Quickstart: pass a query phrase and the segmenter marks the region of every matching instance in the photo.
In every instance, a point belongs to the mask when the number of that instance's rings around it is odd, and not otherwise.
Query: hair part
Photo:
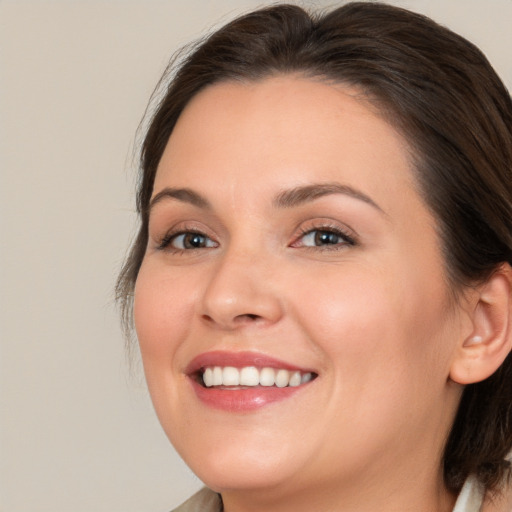
[[[152,116],[141,148],[137,208],[140,218],[140,228],[119,276],[116,289],[126,333],[132,332],[132,294],[148,241],[148,207],[159,162],[176,122],[189,101],[198,93],[210,85],[226,81],[256,81],[279,74],[294,74],[352,87],[362,92],[392,126],[402,133],[411,150],[419,191],[436,218],[446,267],[447,280],[456,294],[467,286],[485,281],[502,262],[512,263],[512,102],[508,92],[481,51],[468,41],[424,16],[377,2],[353,2],[321,15],[313,15],[294,5],[278,5],[241,16],[198,43],[178,65],[169,67],[162,80],[162,96]],[[457,493],[469,474],[474,474],[488,490],[497,490],[510,470],[504,459],[512,444],[512,358],[510,354],[500,369],[486,381],[467,386],[445,449],[443,462],[446,487]]]

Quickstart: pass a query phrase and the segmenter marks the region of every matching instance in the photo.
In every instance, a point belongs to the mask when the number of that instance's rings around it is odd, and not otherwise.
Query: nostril
[[[202,318],[207,321],[210,322],[214,321],[213,320],[210,315],[205,314],[201,316],[203,317]]]
[[[257,314],[252,314],[249,313],[245,314],[237,315],[233,320],[233,325],[238,325],[238,326],[246,324],[253,324],[261,320],[262,320],[263,317]]]
[[[238,322],[242,323],[246,321],[255,321],[261,318],[261,316],[256,314],[240,314],[242,315],[238,315],[233,319],[237,324]],[[201,316],[203,317],[203,319],[209,322],[215,322],[214,318],[209,315],[205,314]]]

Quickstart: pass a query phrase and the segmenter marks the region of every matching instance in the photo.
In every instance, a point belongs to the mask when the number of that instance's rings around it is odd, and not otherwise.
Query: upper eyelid
[[[209,237],[213,235],[214,230],[208,227],[204,222],[193,220],[180,220],[178,221],[173,221],[165,222],[165,228],[157,225],[160,223],[155,220],[152,224],[151,221],[148,226],[148,232],[150,236],[153,235],[152,238],[161,238],[170,234],[176,234],[190,232],[199,233]]]
[[[215,241],[214,237],[209,234],[203,229],[191,227],[181,227],[176,229],[172,228],[170,230],[166,231],[162,239],[167,239],[172,240],[172,239],[185,234],[195,234],[203,236],[214,241]]]
[[[341,237],[343,242],[338,245],[350,245],[352,246],[359,245],[359,241],[357,237],[342,230],[338,228],[326,227],[321,228],[317,228],[307,229],[303,230],[301,234],[295,238],[291,245],[292,246],[299,243],[298,242],[302,239],[314,232],[324,232],[336,234],[336,235]]]
[[[215,244],[219,244],[215,240],[201,232],[196,231],[192,231],[188,230],[190,231],[179,231],[170,235],[168,238],[168,243],[171,244],[179,238],[188,235],[192,234],[193,235],[198,235],[202,237],[207,241],[211,241]],[[207,246],[203,248],[212,248]],[[196,249],[200,249],[198,248],[193,248]]]
[[[295,231],[304,234],[316,230],[320,231],[325,230],[337,231],[344,235],[356,239],[360,238],[356,230],[346,223],[330,218],[317,218],[300,222]]]

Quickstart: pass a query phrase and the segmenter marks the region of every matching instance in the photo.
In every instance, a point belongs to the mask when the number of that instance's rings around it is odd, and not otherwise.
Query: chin
[[[218,492],[229,490],[254,490],[274,487],[293,478],[297,468],[303,468],[305,464],[296,448],[292,450],[279,439],[270,444],[256,435],[252,436],[243,435],[238,438],[235,431],[221,440],[205,436],[198,442],[185,446],[181,443],[173,443],[186,463],[201,481],[210,488]]]
[[[239,453],[237,462],[225,461],[220,462],[216,461],[196,465],[196,467],[190,466],[192,470],[205,485],[217,492],[221,492],[238,490],[253,491],[277,487],[293,477],[293,473],[286,464],[274,463],[269,463],[269,461],[259,461],[248,460],[245,453],[241,458]]]

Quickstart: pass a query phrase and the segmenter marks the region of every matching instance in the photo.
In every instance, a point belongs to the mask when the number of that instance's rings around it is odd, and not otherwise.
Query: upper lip
[[[315,373],[313,370],[295,365],[262,353],[248,351],[234,352],[217,350],[203,353],[195,357],[187,366],[185,370],[185,374],[191,374],[199,372],[202,368],[218,366],[224,367],[229,366],[240,368],[250,366],[261,368],[268,367],[278,369],[285,369],[291,371],[300,371],[304,373],[308,372]]]

